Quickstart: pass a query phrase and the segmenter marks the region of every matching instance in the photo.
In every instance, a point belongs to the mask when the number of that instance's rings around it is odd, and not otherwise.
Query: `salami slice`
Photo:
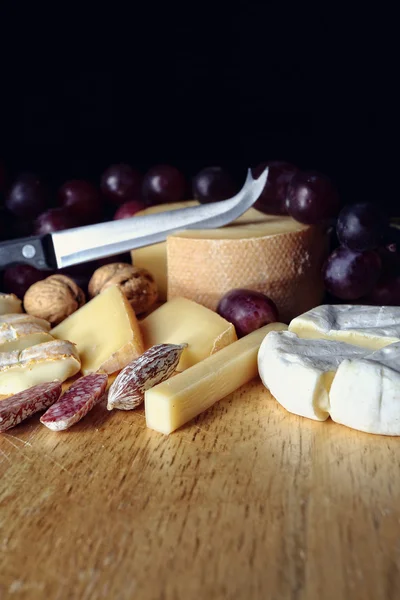
[[[57,401],[60,396],[62,389],[61,382],[51,382],[39,384],[16,394],[4,400],[0,401],[0,432],[3,432],[13,427],[32,415],[41,410],[48,408]]]
[[[55,431],[59,431],[67,429],[80,420],[102,399],[106,389],[108,377],[106,374],[101,374],[95,373],[82,377],[72,384],[70,388],[60,397],[58,401],[45,412],[40,419],[41,423]]]

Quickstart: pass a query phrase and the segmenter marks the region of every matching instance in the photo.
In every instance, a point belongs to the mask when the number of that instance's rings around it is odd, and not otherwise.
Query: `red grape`
[[[30,173],[26,173],[19,176],[15,181],[11,187],[6,198],[6,207],[16,216],[22,218],[30,219],[34,218],[44,210],[48,200],[48,193],[46,188],[39,178],[35,175]]]
[[[70,211],[82,225],[100,220],[102,212],[101,199],[100,193],[92,183],[84,180],[71,180],[64,183],[59,190],[58,195],[59,200],[62,206]]]
[[[106,169],[101,178],[101,189],[104,195],[110,200],[117,204],[120,204],[140,195],[140,193],[142,182],[142,176],[140,172],[128,165],[120,163],[112,165]]]
[[[127,202],[126,202],[119,207],[116,212],[113,218],[116,220],[133,217],[132,216],[138,212],[146,208],[146,206],[143,201],[139,200],[132,200]]]
[[[330,180],[325,176],[321,174],[313,172],[298,172],[291,180],[287,188],[286,207],[288,212],[293,218],[302,223],[309,224],[316,224],[336,216],[340,207],[340,200],[337,192]]]
[[[344,300],[353,300],[358,299],[370,292],[376,284],[381,274],[381,259],[377,252],[371,251],[357,252],[341,246],[331,253],[323,267],[324,280],[326,289],[333,295]]]
[[[233,180],[229,173],[220,167],[208,167],[203,169],[193,178],[192,185],[192,192],[195,199],[202,203],[212,202],[227,199],[235,195],[238,191],[238,187]]]
[[[336,230],[339,241],[342,245],[354,250],[364,251],[374,249],[382,243],[388,227],[388,220],[381,210],[376,206],[371,203],[360,203],[352,205],[346,206],[340,212],[337,222]]]
[[[4,272],[3,283],[4,292],[13,293],[22,299],[26,291],[32,284],[45,278],[52,273],[45,271],[41,271],[32,266],[24,264],[20,264],[6,268]]]
[[[261,327],[270,323],[278,321],[278,309],[272,300],[266,295],[256,291],[245,289],[235,289],[226,293],[221,299],[217,307],[217,312],[224,318],[235,326],[238,337],[242,337]]]
[[[287,214],[287,209],[285,204],[287,195],[288,186],[294,175],[298,173],[299,169],[295,166],[289,163],[281,161],[268,161],[260,164],[256,167],[252,169],[253,177],[258,178],[267,166],[269,168],[267,181],[259,198],[254,205],[255,208],[262,212],[269,214]]]
[[[381,306],[400,306],[400,275],[398,274],[394,276],[386,276],[382,277],[367,297],[363,297],[363,303]]]
[[[41,235],[57,231],[60,231],[78,226],[78,223],[75,217],[69,213],[67,209],[63,208],[52,208],[39,215],[35,222],[35,229],[34,231],[36,235]]]
[[[180,171],[173,166],[165,165],[158,165],[150,169],[145,175],[143,180],[142,193],[147,204],[159,204],[180,201],[184,196],[186,187],[186,183],[184,177]]]

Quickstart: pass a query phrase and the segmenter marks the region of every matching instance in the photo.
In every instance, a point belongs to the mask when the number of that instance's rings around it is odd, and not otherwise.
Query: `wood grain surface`
[[[36,416],[0,437],[1,484],[0,497],[0,598],[5,599],[87,600],[98,599],[210,600],[214,599],[311,600],[394,600],[400,598],[400,439],[358,433],[331,422],[319,423],[296,417],[283,410],[257,380],[220,402],[196,420],[168,437],[146,429],[143,411],[108,413],[102,404],[70,431],[56,433],[41,426]]]

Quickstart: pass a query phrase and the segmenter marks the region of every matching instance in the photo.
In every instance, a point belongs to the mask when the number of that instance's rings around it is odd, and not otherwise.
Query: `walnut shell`
[[[83,291],[70,277],[63,275],[52,275],[41,281],[36,282],[29,288],[25,294],[23,302],[25,310],[28,314],[45,319],[53,325],[58,324],[75,311],[85,304],[85,295]]]
[[[157,301],[158,295],[157,285],[151,273],[145,269],[135,267],[127,263],[111,263],[98,268],[93,274],[88,287],[90,296],[93,297],[113,285],[117,285],[125,295],[137,315],[145,312]]]

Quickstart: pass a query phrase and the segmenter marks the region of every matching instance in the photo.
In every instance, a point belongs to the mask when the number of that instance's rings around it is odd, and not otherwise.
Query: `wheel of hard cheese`
[[[189,231],[170,236],[167,241],[168,299],[181,296],[188,298],[215,310],[222,295],[234,288],[247,288],[263,292],[273,299],[279,310],[280,320],[286,322],[322,302],[324,292],[321,268],[328,251],[327,235],[321,227],[302,225],[291,218],[264,215],[253,210],[241,218],[240,223],[215,230]]]

